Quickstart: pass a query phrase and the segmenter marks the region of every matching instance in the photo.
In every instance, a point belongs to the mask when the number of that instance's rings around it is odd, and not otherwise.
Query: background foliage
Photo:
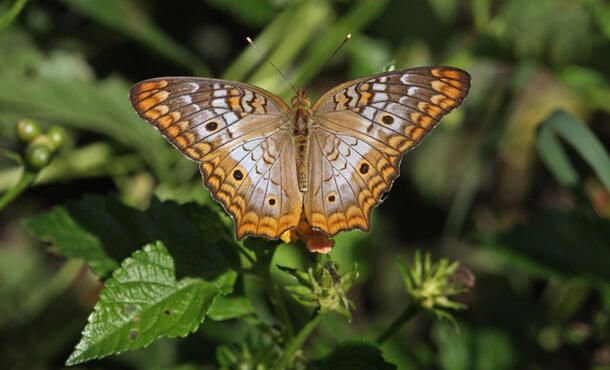
[[[156,283],[167,289],[156,293],[164,297],[184,294],[211,301],[210,284],[221,290],[236,278],[228,266],[236,266],[235,243],[230,234],[230,221],[203,189],[196,165],[184,158],[131,110],[128,97],[130,84],[146,78],[167,75],[201,75],[248,81],[289,99],[291,88],[244,40],[250,35],[296,85],[305,86],[314,98],[339,82],[380,71],[391,62],[398,68],[439,64],[463,68],[472,75],[472,89],[463,106],[444,119],[433,134],[403,160],[401,174],[384,203],[375,210],[370,234],[354,231],[338,235],[332,255],[346,272],[357,262],[360,278],[348,296],[356,305],[351,324],[338,314],[327,315],[305,348],[321,369],[332,365],[341,351],[352,357],[354,347],[344,346],[330,354],[342,339],[376,337],[408,302],[396,262],[397,255],[409,260],[416,248],[458,261],[476,274],[476,287],[461,299],[470,308],[459,313],[460,335],[448,324],[420,315],[381,347],[382,353],[359,351],[363,357],[382,357],[402,369],[610,369],[610,197],[606,151],[610,138],[610,7],[604,0],[357,0],[155,1],[23,0],[0,2],[0,148],[20,151],[13,125],[24,116],[36,119],[45,128],[58,123],[68,129],[67,143],[24,194],[0,212],[0,362],[3,368],[61,368],[73,350],[96,302],[119,297],[98,296],[102,283],[120,285],[140,266],[154,265],[172,273]],[[176,305],[203,324],[163,334],[172,337],[195,331],[186,338],[160,339],[146,348],[82,364],[83,368],[153,369],[158,368],[214,368],[230,361],[229,343],[250,343],[251,347],[268,345],[236,317],[271,317],[259,282],[242,276],[234,287],[241,298],[217,301],[235,310],[230,316],[222,306],[208,312],[209,319]],[[174,248],[200,248],[209,253],[208,245],[221,246],[224,253],[169,263],[163,256]],[[301,266],[307,254],[293,245],[281,245],[274,256],[274,265]],[[22,169],[3,156],[0,160],[0,193],[16,184]],[[353,38],[323,71],[321,66],[348,32]],[[181,278],[206,266],[209,276]],[[292,282],[274,266],[274,278],[288,285]],[[122,328],[146,345],[148,336]],[[295,302],[289,301],[291,311],[308,316]],[[153,236],[161,241],[136,252]],[[146,312],[151,315],[168,314],[151,307]],[[37,238],[55,240],[50,248]]]

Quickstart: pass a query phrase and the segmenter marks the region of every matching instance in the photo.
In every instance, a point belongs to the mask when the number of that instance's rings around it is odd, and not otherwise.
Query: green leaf
[[[499,234],[486,243],[494,250],[507,257],[511,264],[519,265],[529,272],[545,277],[561,276],[566,278],[575,277],[586,278],[593,281],[604,282],[610,282],[610,247],[608,243],[610,239],[610,221],[579,214],[575,212],[569,213],[554,211],[549,211],[541,216],[531,219],[527,223],[521,224]]]
[[[595,31],[592,26],[593,20],[590,11],[580,2],[565,3],[557,0],[540,0],[536,1],[522,0],[505,1],[499,12],[500,16],[497,22],[504,22],[504,36],[512,46],[516,55],[521,58],[537,58],[557,64],[566,64],[591,54],[595,37]]]
[[[160,337],[183,337],[198,329],[213,301],[218,295],[225,294],[232,289],[237,273],[231,272],[220,275],[212,280],[187,277],[177,280],[175,262],[162,241],[154,244],[149,244],[126,259],[107,281],[88,323],[83,332],[82,338],[65,364],[72,365],[118,353],[147,346],[154,340]]]
[[[536,146],[540,154],[541,158],[559,182],[566,186],[575,186],[578,182],[578,175],[570,163],[556,136],[559,135],[573,147],[593,169],[607,189],[610,191],[610,157],[600,142],[584,123],[565,111],[557,110],[539,125],[536,137]]]
[[[90,265],[94,273],[101,277],[107,276],[125,258],[145,244],[161,239],[169,249],[174,259],[179,276],[201,276],[207,278],[217,276],[238,263],[237,246],[230,231],[220,218],[217,212],[208,207],[190,203],[180,206],[170,201],[161,203],[157,200],[153,200],[149,209],[144,211],[129,207],[112,197],[86,196],[83,199],[54,208],[50,211],[26,220],[25,224],[38,237],[52,242],[58,253],[67,257],[83,259]]]
[[[208,312],[210,318],[217,321],[226,320],[247,316],[254,315],[255,313],[254,309],[249,299],[243,296],[233,297],[227,297],[219,296],[214,301]]]
[[[389,369],[396,369],[396,366],[385,361],[379,348],[370,342],[365,340],[352,339],[343,341],[339,344],[331,354],[321,359],[309,363],[307,369],[315,370],[316,369],[332,369],[339,370],[344,369],[348,370],[355,369],[374,369],[378,370]]]
[[[508,335],[501,330],[490,328],[481,328],[469,326],[465,326],[463,332],[458,335],[452,326],[437,321],[432,332],[432,337],[439,350],[438,358],[442,369],[449,370],[458,370],[513,369],[516,362],[515,349]]]

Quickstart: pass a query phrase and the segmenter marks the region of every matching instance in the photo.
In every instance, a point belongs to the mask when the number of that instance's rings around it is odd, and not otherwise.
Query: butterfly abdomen
[[[312,123],[312,112],[310,106],[310,101],[308,97],[304,95],[303,89],[299,93],[293,100],[291,119],[293,139],[295,154],[297,174],[297,179],[300,191],[303,192],[307,191],[308,187],[309,155],[310,149],[310,142]]]

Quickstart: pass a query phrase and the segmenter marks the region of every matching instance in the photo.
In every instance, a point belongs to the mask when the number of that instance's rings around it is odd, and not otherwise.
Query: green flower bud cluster
[[[43,135],[38,123],[34,119],[25,118],[18,121],[15,126],[15,131],[17,136],[22,142],[27,143],[25,150],[25,163],[29,168],[37,170],[41,169],[49,164],[55,152],[63,146],[66,136],[66,130],[62,127],[57,125],[50,127]]]
[[[399,259],[398,264],[405,283],[408,294],[412,297],[417,305],[423,310],[431,312],[440,318],[444,318],[456,323],[449,310],[460,310],[466,308],[464,304],[452,301],[451,297],[464,293],[474,286],[474,275],[468,270],[459,266],[459,262],[449,263],[448,259],[442,259],[434,263],[431,260],[430,254],[426,253],[423,262],[420,252],[416,251],[413,263],[410,267],[403,260]]]
[[[321,314],[328,311],[335,311],[343,315],[351,322],[350,307],[354,307],[353,303],[346,297],[346,294],[358,278],[358,274],[355,270],[355,265],[353,270],[341,276],[338,273],[338,266],[336,263],[329,261],[324,262],[320,261],[314,268],[309,268],[306,272],[291,268],[279,266],[278,267],[292,276],[300,285],[290,286],[285,288],[292,293],[292,297],[301,304],[305,306],[315,307],[319,309]]]

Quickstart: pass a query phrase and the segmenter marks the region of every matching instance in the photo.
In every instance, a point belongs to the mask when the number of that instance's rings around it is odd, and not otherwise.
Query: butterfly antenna
[[[343,41],[335,50],[326,61],[320,70],[323,70],[329,63],[332,59],[343,46],[348,42],[351,37],[351,34],[348,34]]]
[[[279,73],[291,87],[295,92],[298,96],[298,92],[296,88],[290,81],[287,77],[277,66],[273,64],[269,58],[256,46],[250,37],[246,37],[247,42],[254,47],[257,52]]]

